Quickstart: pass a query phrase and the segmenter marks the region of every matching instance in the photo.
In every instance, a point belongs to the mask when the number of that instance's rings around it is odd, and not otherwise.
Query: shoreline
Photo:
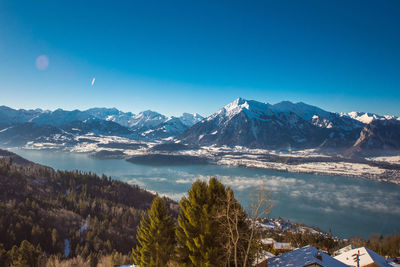
[[[382,161],[382,157],[375,158],[366,158],[352,159],[318,153],[314,150],[302,150],[285,153],[260,149],[251,149],[240,147],[231,148],[227,147],[203,147],[174,151],[153,150],[157,143],[146,143],[144,147],[138,149],[114,148],[109,148],[102,143],[98,143],[104,145],[100,146],[91,144],[87,146],[80,144],[77,146],[52,147],[40,146],[30,146],[20,147],[17,149],[59,151],[72,153],[87,154],[91,157],[102,159],[121,159],[142,164],[210,164],[279,171],[293,173],[303,173],[319,175],[338,176],[367,179],[398,185],[400,185],[400,161],[392,163],[390,160]]]

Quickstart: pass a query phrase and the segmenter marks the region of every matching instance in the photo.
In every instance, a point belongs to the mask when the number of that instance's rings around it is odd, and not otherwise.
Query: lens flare
[[[46,70],[48,68],[49,64],[49,58],[45,55],[41,55],[37,57],[35,63],[37,69],[40,70]]]

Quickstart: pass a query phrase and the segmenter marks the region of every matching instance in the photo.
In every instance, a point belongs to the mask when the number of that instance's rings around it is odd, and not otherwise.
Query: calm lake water
[[[184,195],[196,179],[207,179],[213,176],[234,189],[236,195],[245,207],[248,202],[250,192],[254,191],[255,187],[264,183],[272,193],[272,197],[275,204],[271,217],[280,217],[312,226],[316,226],[325,231],[331,230],[334,235],[345,238],[355,235],[366,237],[373,233],[385,234],[400,232],[400,186],[364,179],[334,176],[289,173],[273,171],[213,165],[156,165],[134,164],[121,159],[105,160],[93,158],[85,154],[80,154],[57,152],[22,150],[12,150],[16,153],[32,161],[58,169],[89,171],[110,176],[114,179],[121,180],[178,200]]]

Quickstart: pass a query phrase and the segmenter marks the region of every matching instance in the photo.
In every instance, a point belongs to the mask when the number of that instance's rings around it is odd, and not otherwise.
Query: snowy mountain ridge
[[[4,106],[0,106],[0,143],[8,144],[10,142],[18,144],[22,142],[35,140],[42,137],[51,138],[48,136],[57,134],[56,140],[60,140],[58,135],[64,135],[65,139],[72,140],[75,135],[86,133],[91,133],[108,136],[113,135],[134,139],[157,140],[174,137],[204,118],[196,113],[194,114],[184,113],[179,117],[168,117],[157,112],[149,110],[134,114],[130,112],[124,112],[114,108],[93,108],[83,111],[77,110],[67,111],[62,109],[58,109],[51,111],[38,109],[32,110],[17,110]]]
[[[390,119],[400,120],[400,117],[398,117],[390,115],[383,115],[383,116],[372,113],[362,112],[351,111],[353,112],[345,113],[340,113],[341,116],[346,116],[353,119],[357,120],[365,124],[368,124],[376,120],[392,120]]]
[[[192,114],[184,113],[178,117],[169,117],[154,111],[148,110],[135,114],[131,112],[124,112],[114,108],[93,108],[81,111],[77,110],[68,111],[59,109],[53,111],[35,110],[16,110],[0,105],[0,144],[8,145],[42,141],[75,144],[79,140],[78,136],[93,134],[100,136],[116,136],[134,140],[156,142],[173,140],[193,145],[208,146],[240,146],[252,148],[271,149],[306,149],[311,148],[326,149],[334,151],[343,151],[357,144],[364,144],[351,152],[358,152],[366,148],[378,148],[383,145],[386,149],[398,147],[388,139],[397,133],[384,135],[381,139],[375,138],[373,134],[359,134],[371,132],[382,133],[381,127],[397,132],[396,122],[400,123],[399,117],[391,116],[381,116],[376,114],[356,112],[346,113],[335,113],[301,102],[295,103],[284,101],[272,105],[253,100],[238,98],[205,119],[197,113]],[[395,121],[393,127],[385,124],[376,124],[367,129],[363,129],[375,121]],[[373,146],[371,142],[378,144]]]
[[[285,101],[273,105],[252,100],[238,98],[205,119],[190,128],[177,137],[182,142],[194,145],[207,146],[211,145],[224,146],[242,146],[251,148],[274,149],[280,149],[290,147],[294,149],[314,148],[325,149],[333,151],[343,151],[353,146],[360,136],[361,131],[367,124],[350,116],[323,110],[317,107],[300,102],[296,103]],[[388,120],[393,120],[393,116],[379,117]]]

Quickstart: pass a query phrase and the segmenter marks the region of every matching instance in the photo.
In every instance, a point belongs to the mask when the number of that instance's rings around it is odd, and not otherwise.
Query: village
[[[388,255],[382,256],[375,252],[365,247],[356,247],[347,239],[342,240],[327,233],[305,226],[290,222],[280,218],[275,219],[265,219],[257,224],[265,236],[261,241],[264,251],[253,264],[257,267],[282,267],[286,266],[295,267],[338,267],[342,266],[367,267],[400,267],[400,259],[392,257]],[[301,242],[296,243],[301,246],[292,246],[295,240],[291,238],[291,242],[284,242],[278,241],[291,236],[295,236],[297,233],[299,237],[307,233],[310,236],[314,236],[315,240],[331,240],[327,241],[334,245],[331,247],[341,247],[336,250],[331,250],[327,248],[318,249],[311,245],[302,246]]]

